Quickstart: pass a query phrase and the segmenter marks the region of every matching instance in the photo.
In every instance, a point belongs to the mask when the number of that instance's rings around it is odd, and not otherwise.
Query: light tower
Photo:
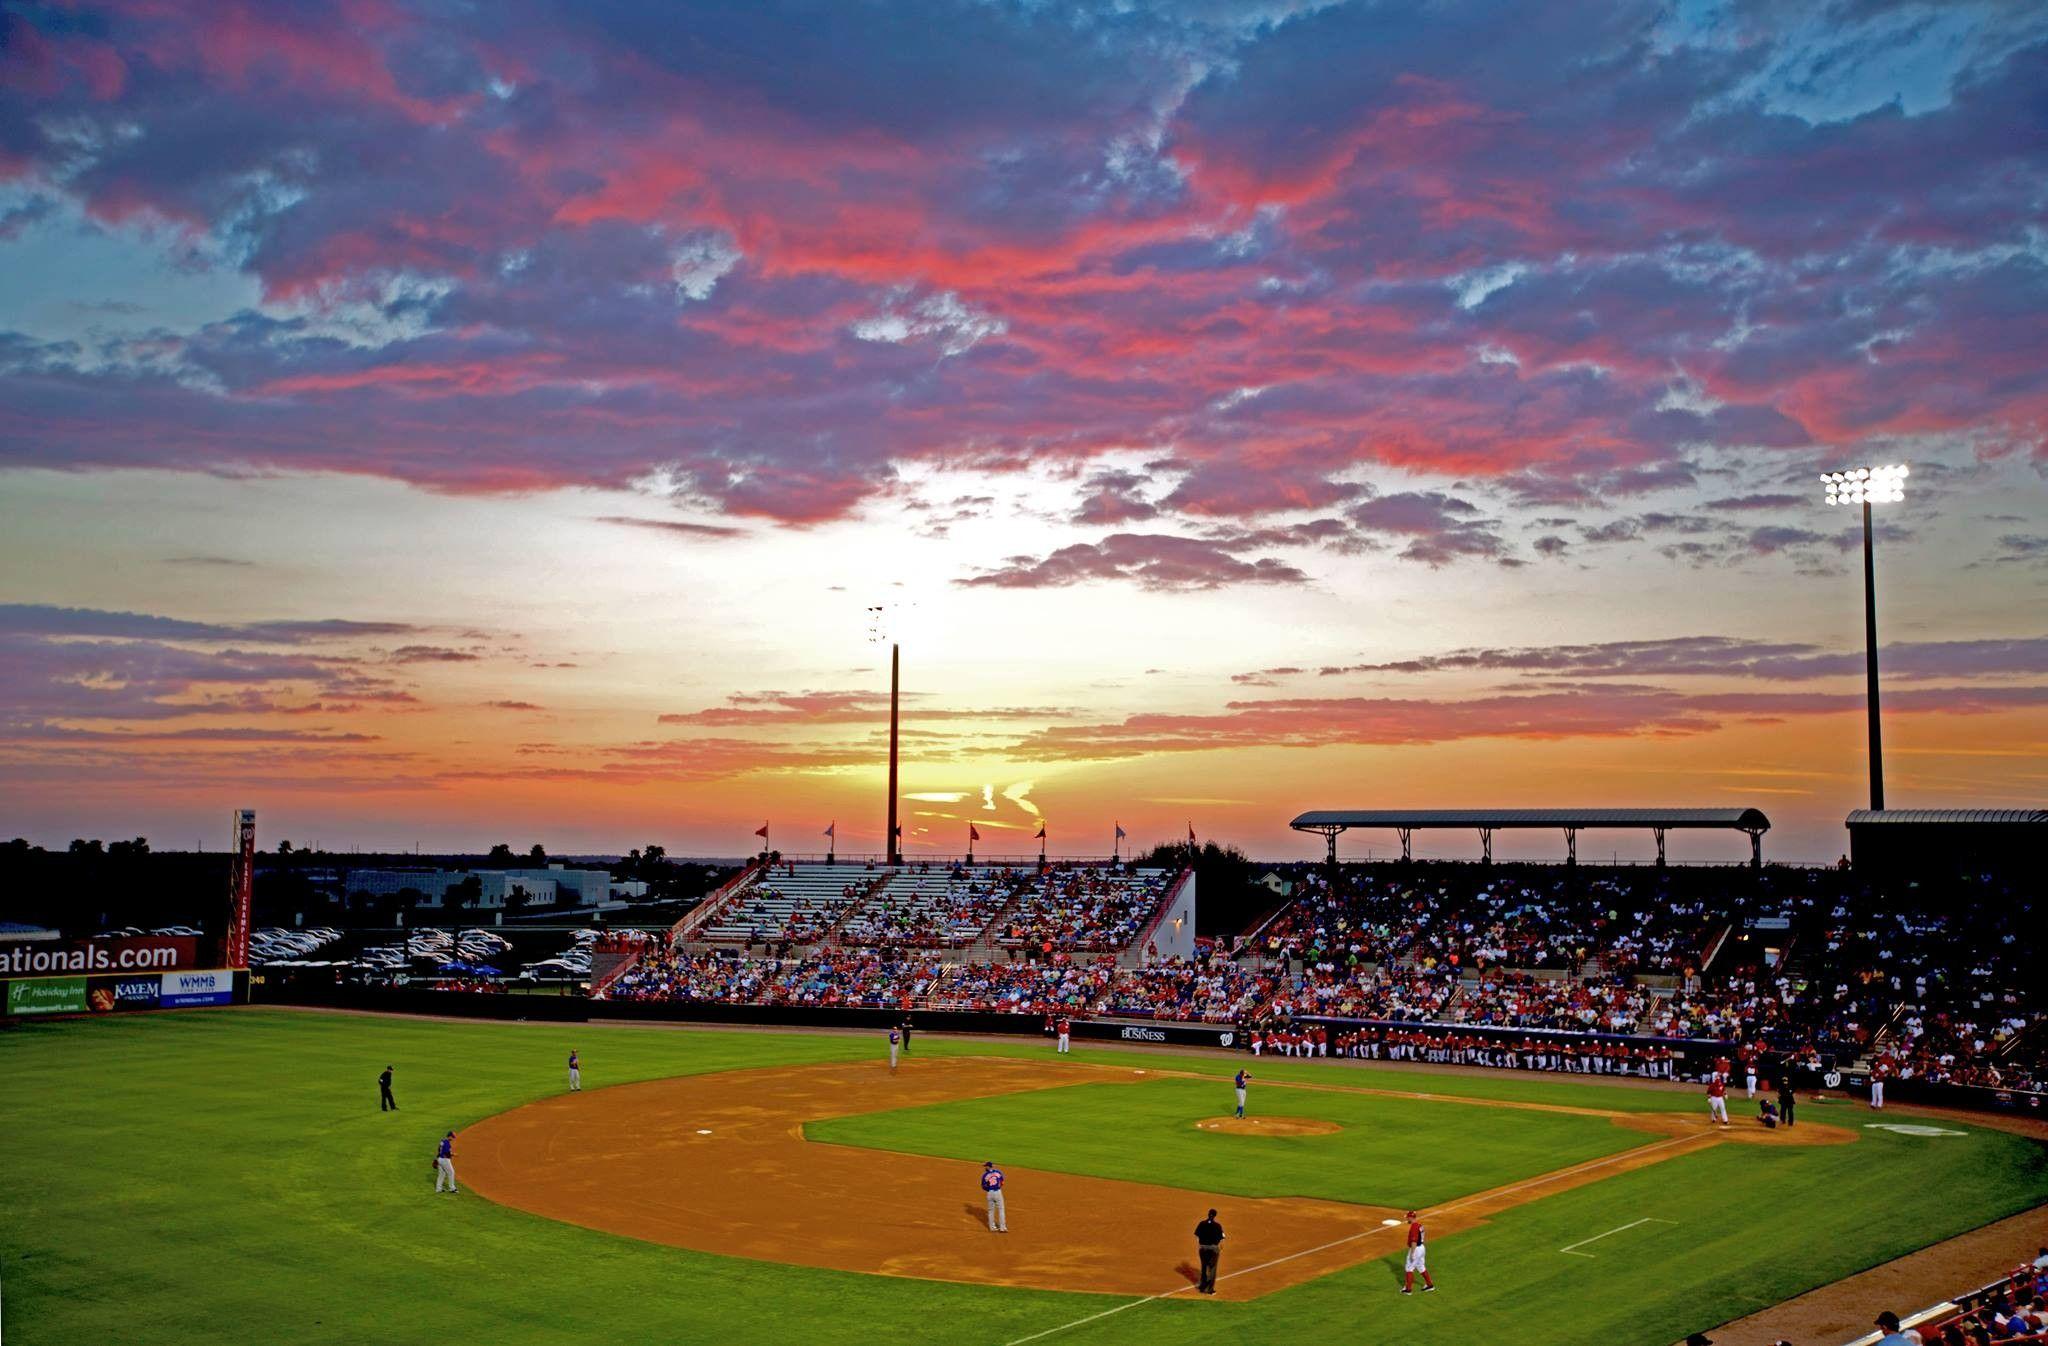
[[[887,825],[885,850],[888,865],[901,864],[900,835],[898,813],[899,719],[900,689],[900,647],[896,639],[891,610],[886,604],[868,607],[871,640],[889,642],[891,650],[891,680],[889,722],[889,749],[887,775]]]
[[[1871,505],[1902,502],[1909,468],[1905,463],[1875,467],[1862,467],[1821,474],[1828,505],[1860,505],[1862,522],[1866,658],[1866,687],[1870,808],[1880,812],[1884,807],[1877,638],[1874,581],[1874,555]]]

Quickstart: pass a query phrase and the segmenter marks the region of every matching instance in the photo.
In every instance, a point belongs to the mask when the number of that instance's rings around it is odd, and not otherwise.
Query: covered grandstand
[[[1943,877],[1970,872],[2021,874],[2038,872],[2048,851],[2048,809],[2037,808],[1857,809],[1846,817],[1852,864],[1861,873],[1882,877]]]
[[[1331,864],[1336,862],[1337,836],[1352,829],[1388,829],[1399,835],[1403,861],[1411,860],[1411,834],[1418,830],[1477,830],[1482,843],[1482,863],[1492,863],[1494,831],[1516,829],[1562,830],[1567,843],[1566,865],[1576,865],[1578,832],[1585,830],[1608,829],[1651,830],[1655,837],[1658,866],[1666,864],[1666,833],[1671,830],[1719,829],[1743,832],[1751,839],[1751,866],[1761,868],[1761,835],[1772,826],[1766,815],[1756,808],[1597,808],[1589,809],[1425,809],[1309,811],[1295,817],[1290,825],[1294,830],[1324,835]]]

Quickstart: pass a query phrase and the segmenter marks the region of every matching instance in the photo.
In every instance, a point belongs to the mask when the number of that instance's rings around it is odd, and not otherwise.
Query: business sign
[[[1149,1023],[1076,1020],[1072,1023],[1073,1036],[1088,1039],[1104,1039],[1145,1044],[1220,1047],[1228,1048],[1241,1044],[1242,1036],[1233,1026],[1162,1020]]]
[[[115,1007],[122,1009],[154,1008],[160,1003],[162,991],[162,977],[142,977],[138,978],[121,978],[111,982]]]
[[[161,979],[161,1004],[167,1008],[228,1004],[233,1002],[234,980],[232,970],[220,970],[204,972],[181,972],[164,974]]]
[[[23,1015],[84,1012],[88,1009],[86,980],[83,976],[9,982],[7,986],[7,1011],[9,1015]]]
[[[45,943],[11,942],[0,944],[0,976],[31,977],[158,972],[199,967],[198,940],[188,937],[142,936]]]

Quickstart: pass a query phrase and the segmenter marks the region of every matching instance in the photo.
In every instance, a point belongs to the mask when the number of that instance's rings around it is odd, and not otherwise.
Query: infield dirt
[[[699,1251],[858,1272],[1043,1289],[1149,1296],[1182,1292],[1194,1281],[1193,1228],[1211,1206],[1222,1210],[1229,1234],[1218,1298],[1248,1300],[1399,1249],[1398,1210],[1302,1198],[1252,1198],[1006,1166],[1009,1234],[989,1233],[976,1162],[809,1142],[803,1126],[824,1119],[1088,1083],[1137,1083],[1183,1072],[989,1058],[940,1058],[907,1062],[896,1072],[875,1061],[693,1075],[556,1096],[480,1121],[459,1135],[459,1165],[466,1187],[499,1203],[587,1228]],[[1433,1232],[1450,1234],[1513,1206],[1731,1138],[1768,1143],[1840,1143],[1850,1135],[1817,1124],[1791,1135],[1705,1127],[1704,1120],[1672,1115],[1596,1114],[1649,1134],[1637,1148],[1441,1204],[1427,1213]]]

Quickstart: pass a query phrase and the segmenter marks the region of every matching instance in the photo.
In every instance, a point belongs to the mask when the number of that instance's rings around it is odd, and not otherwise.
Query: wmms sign
[[[171,1008],[232,1003],[234,990],[233,972],[225,970],[220,971],[168,973],[161,975],[161,1005]]]

